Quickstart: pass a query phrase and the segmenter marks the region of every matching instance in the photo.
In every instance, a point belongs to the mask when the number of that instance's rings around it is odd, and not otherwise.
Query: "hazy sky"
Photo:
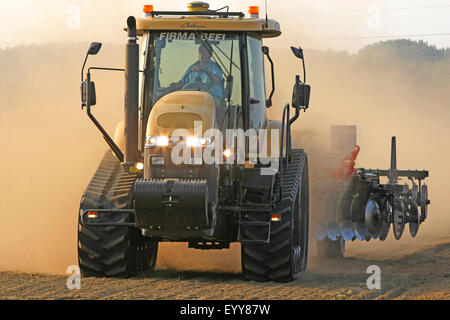
[[[269,17],[280,21],[283,34],[281,39],[308,48],[333,49],[355,51],[367,44],[376,41],[397,38],[403,36],[414,40],[422,39],[439,47],[450,47],[450,0],[268,0]],[[124,41],[125,34],[122,30],[128,15],[142,16],[142,4],[153,4],[156,10],[185,10],[188,0],[150,0],[146,1],[138,0],[18,0],[14,1],[0,0],[0,24],[2,31],[0,35],[0,46],[18,45],[44,42],[95,41],[120,43]],[[264,15],[264,0],[209,0],[210,7],[216,9],[226,5],[230,5],[230,10],[247,12],[248,5],[260,5],[260,15]]]

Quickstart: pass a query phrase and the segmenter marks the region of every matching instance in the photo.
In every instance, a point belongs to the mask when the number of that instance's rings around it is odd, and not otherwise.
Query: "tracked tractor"
[[[293,54],[301,60],[300,69],[302,75],[295,78],[292,101],[284,106],[278,119],[269,120],[265,112],[271,105],[275,88],[274,64],[263,40],[281,35],[279,23],[266,17],[260,19],[258,7],[250,7],[249,15],[224,8],[212,11],[206,2],[188,3],[188,11],[157,11],[151,6],[144,6],[144,18],[128,17],[126,25],[127,38],[125,68],[90,67],[84,72],[88,57],[99,52],[102,43],[92,43],[86,55],[81,73],[82,107],[106,140],[109,148],[81,198],[78,229],[78,254],[81,273],[87,276],[125,276],[155,268],[159,242],[184,242],[192,249],[226,249],[233,242],[241,242],[242,271],[247,280],[287,282],[298,277],[307,269],[309,210],[308,159],[304,150],[292,148],[291,125],[309,105],[310,86],[305,83],[305,67],[303,49],[291,46]],[[96,102],[95,85],[92,79],[94,72],[123,72],[125,79],[124,118],[117,126],[114,137],[110,136],[92,113]],[[271,66],[267,73],[264,69],[264,63]],[[266,93],[266,77],[270,91]]]

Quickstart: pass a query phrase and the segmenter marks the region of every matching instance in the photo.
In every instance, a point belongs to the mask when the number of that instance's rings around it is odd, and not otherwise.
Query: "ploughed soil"
[[[203,271],[188,269],[183,270],[159,264],[153,272],[134,276],[126,279],[114,278],[81,278],[81,289],[68,290],[66,282],[68,275],[58,275],[10,272],[0,272],[0,299],[239,299],[257,299],[261,300],[280,299],[450,299],[450,237],[445,237],[438,239],[431,239],[419,244],[412,242],[365,243],[357,242],[347,244],[347,257],[343,259],[317,259],[312,252],[309,258],[308,271],[301,278],[289,283],[261,283],[245,280],[238,269],[225,271]],[[380,266],[381,276],[381,289],[368,289],[367,284],[368,275],[367,268],[371,265]],[[239,251],[239,244],[230,248],[235,256]]]

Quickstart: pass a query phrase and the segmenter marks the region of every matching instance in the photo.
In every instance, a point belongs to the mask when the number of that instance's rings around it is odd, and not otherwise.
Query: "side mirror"
[[[303,49],[300,47],[296,48],[296,47],[291,46],[291,49],[294,55],[302,61],[303,71],[303,83],[306,83],[306,71],[304,58]]]
[[[90,46],[87,53],[89,55],[96,55],[99,51],[102,45],[102,43],[98,42],[92,42],[90,45]]]
[[[296,48],[292,46],[291,45],[291,49],[295,56],[300,59],[303,59],[304,55],[303,57],[303,49],[299,47],[300,48]]]
[[[300,82],[299,76],[297,74],[296,78],[296,82],[293,87],[292,104],[293,107],[301,109],[307,109],[309,105],[310,95],[311,86]]]

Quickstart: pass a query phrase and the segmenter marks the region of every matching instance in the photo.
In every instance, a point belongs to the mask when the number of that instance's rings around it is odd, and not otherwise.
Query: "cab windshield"
[[[239,49],[239,36],[231,33],[185,31],[187,32],[159,32],[151,33],[149,44],[149,61],[147,65],[149,78],[146,86],[147,96],[152,100],[152,105],[165,95],[172,92],[182,90],[194,91],[198,90],[210,93],[214,99],[216,107],[230,105],[241,105],[241,69]]]

